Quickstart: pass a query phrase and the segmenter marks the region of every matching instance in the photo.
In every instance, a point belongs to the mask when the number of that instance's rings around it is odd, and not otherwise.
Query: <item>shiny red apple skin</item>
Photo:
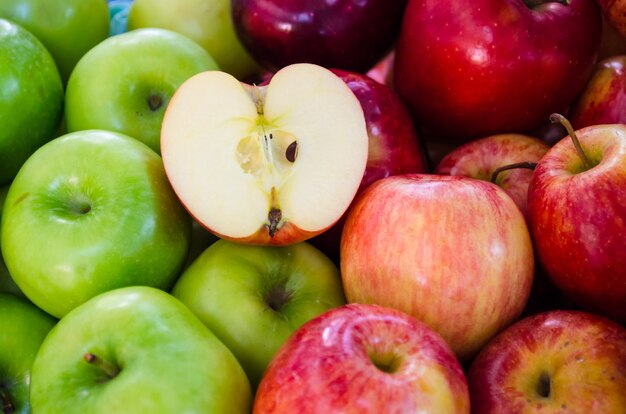
[[[626,407],[626,329],[611,320],[585,312],[556,310],[535,315],[521,320],[500,334],[484,348],[474,361],[468,374],[473,413],[478,414],[554,414],[559,413],[582,414],[623,414]],[[549,380],[549,394],[545,397],[548,388],[538,383],[543,372]]]
[[[360,102],[364,112],[369,141],[368,158],[363,178],[357,192],[357,197],[366,188],[379,179],[394,175],[409,173],[421,173],[426,171],[426,164],[419,137],[407,108],[397,95],[390,88],[375,81],[367,76],[354,72],[332,69],[332,71],[344,81],[352,91]],[[309,240],[313,244],[334,260],[338,262],[340,240],[347,211],[334,226],[323,233]]]
[[[566,2],[547,2],[531,10],[522,0],[480,0],[472,2],[471,7],[464,1],[409,0],[396,49],[395,71],[394,75],[396,90],[409,106],[418,124],[439,134],[443,140],[462,142],[489,135],[512,132],[527,132],[542,125],[552,112],[561,111],[568,106],[585,85],[593,69],[600,40],[602,25],[601,11],[595,0],[573,0]]]
[[[348,214],[341,241],[340,262],[343,285],[349,303],[369,303],[396,308],[413,316],[435,329],[450,345],[460,359],[465,361],[473,357],[488,340],[515,320],[521,313],[527,301],[533,280],[534,260],[530,236],[523,216],[511,198],[499,187],[491,183],[466,177],[425,174],[405,174],[382,179],[374,183],[359,196]]]
[[[626,39],[626,0],[597,0],[608,22]]]
[[[325,67],[361,72],[367,71],[391,49],[398,36],[403,13],[407,0],[337,0],[333,1],[321,0],[233,0],[231,4],[232,16],[236,32],[243,44],[257,61],[270,70],[276,70],[289,64],[302,62],[315,63]]]
[[[390,52],[371,68],[366,72],[366,75],[380,83],[381,83],[393,89],[394,88],[393,75],[394,70],[393,68],[395,57],[395,50],[391,50]]]
[[[254,405],[254,414],[290,414],[335,413],[354,414],[470,413],[468,391],[465,376],[460,364],[444,340],[424,324],[399,311],[373,305],[352,304],[331,310],[308,322],[295,332],[280,349],[270,364],[258,388]],[[375,365],[373,361],[394,366],[393,372],[385,372]]]
[[[436,167],[434,173],[437,174],[465,176],[490,182],[494,172],[501,167],[523,162],[537,163],[550,147],[538,138],[520,134],[498,134],[474,140],[459,146],[443,158]],[[510,196],[521,211],[526,217],[528,186],[532,176],[532,169],[518,168],[513,170],[503,171],[498,174],[495,183],[499,186]]]
[[[536,252],[543,268],[557,287],[575,303],[584,309],[603,314],[623,323],[626,321],[626,124],[609,124],[581,128],[576,133],[583,148],[595,167],[585,171],[570,138],[566,137],[554,145],[538,164],[529,186],[528,201],[528,218]]]
[[[575,102],[569,112],[569,119],[573,126],[577,129],[592,125],[621,123],[626,125],[626,54],[608,58],[598,63],[590,81]]]

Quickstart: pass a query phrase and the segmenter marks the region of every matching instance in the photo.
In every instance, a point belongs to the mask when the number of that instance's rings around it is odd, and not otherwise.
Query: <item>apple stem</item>
[[[99,368],[111,379],[112,379],[118,375],[120,371],[119,367],[112,363],[99,357],[92,353],[84,353],[84,360],[88,363],[93,365]]]
[[[157,94],[151,94],[148,99],[148,105],[151,110],[154,111],[161,107],[162,103],[162,98]]]
[[[550,121],[553,123],[559,123],[565,128],[571,139],[578,155],[582,162],[585,170],[591,169],[593,166],[589,159],[585,153],[571,123],[563,115],[556,113],[550,114]]]
[[[533,170],[536,168],[537,164],[536,162],[518,162],[520,163],[515,163],[503,166],[500,167],[493,171],[492,176],[491,174],[490,182],[495,184],[498,176],[501,172],[513,169],[523,168]]]
[[[3,414],[10,414],[15,412],[16,410],[14,405],[9,395],[4,386],[0,386],[0,401],[2,405],[2,410]]]

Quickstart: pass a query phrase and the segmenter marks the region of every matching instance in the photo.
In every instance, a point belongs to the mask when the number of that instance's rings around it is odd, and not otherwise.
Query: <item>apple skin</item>
[[[256,60],[268,69],[274,71],[290,64],[304,62],[317,64],[329,68],[335,68],[364,73],[381,59],[392,47],[399,34],[400,25],[407,0],[340,0],[330,2],[326,0],[232,0],[231,4],[232,16],[236,33],[244,45]]]
[[[603,13],[603,29],[600,46],[598,54],[598,60],[603,60],[613,56],[626,54],[626,37],[622,36],[612,24],[607,20],[605,15]]]
[[[546,2],[531,9],[521,0],[483,0],[472,3],[472,9],[465,2],[430,0],[410,0],[405,13],[400,36],[396,47],[395,72],[394,76],[396,89],[411,109],[418,125],[437,131],[443,140],[461,142],[494,134],[530,131],[545,122],[551,113],[561,111],[580,93],[592,72],[600,40],[602,21],[600,9],[595,0],[571,0],[564,4],[557,2]]]
[[[182,34],[189,37],[205,49],[215,60],[221,69],[241,80],[260,71],[260,67],[243,47],[235,32],[230,14],[230,0],[134,0],[130,7],[128,17],[128,30],[153,27],[168,29]]]
[[[328,311],[300,327],[280,349],[264,376],[257,392],[253,410],[254,414],[276,413],[380,413],[469,413],[470,409],[466,378],[460,365],[450,348],[441,337],[424,324],[399,311],[374,305],[352,304]]]
[[[492,337],[518,317],[526,304],[533,280],[534,262],[530,236],[523,216],[513,201],[500,187],[485,181],[464,177],[423,174],[407,174],[380,179],[364,191],[351,209],[342,233],[340,265],[344,290],[349,303],[370,303],[395,308],[415,317],[435,329],[449,343],[461,361],[469,360]]]
[[[346,304],[338,268],[321,252],[307,243],[300,243],[284,247],[270,246],[250,246],[218,239],[180,276],[171,293],[185,303],[214,334],[234,353],[246,372],[255,389],[267,365],[283,342],[302,324],[328,310]]]
[[[626,54],[608,58],[598,63],[592,77],[581,94],[573,104],[568,115],[571,123],[577,129],[592,125],[605,124],[626,124]]]
[[[65,86],[75,65],[86,52],[109,36],[109,11],[106,0],[33,0],[1,0],[0,5],[0,17],[4,17],[21,25],[35,35],[45,46],[55,60],[62,79]]]
[[[519,134],[497,134],[468,142],[456,148],[442,159],[435,169],[434,174],[465,176],[490,182],[492,175],[498,168],[517,163],[525,162],[536,163],[549,150],[549,146],[539,139],[530,136]],[[513,170],[503,171],[498,174],[495,184],[501,187],[512,199],[526,218],[527,212],[527,198],[528,186],[532,177],[532,170],[524,168],[518,168]]]
[[[30,300],[45,311],[59,318],[78,305],[99,293],[119,287],[138,284],[170,289],[181,271],[188,251],[190,235],[190,219],[169,185],[160,157],[145,145],[134,139],[114,132],[91,130],[67,134],[44,145],[26,162],[9,189],[2,216],[1,245],[7,267],[15,282]]]
[[[56,323],[55,319],[24,299],[5,292],[0,292],[0,353],[0,407],[3,413],[25,414],[30,413],[30,406],[29,393],[32,364],[44,338]],[[8,405],[12,407],[13,411],[7,410]]]
[[[188,78],[200,72],[219,69],[216,63],[205,50],[188,37],[166,29],[140,29],[108,38],[89,51],[78,63],[69,80],[66,91],[65,116],[67,131],[72,132],[90,129],[104,129],[123,133],[144,142],[156,152],[160,153],[160,130],[165,110],[173,93]]]
[[[142,286],[131,286],[110,291],[97,296],[68,313],[50,332],[42,344],[33,364],[31,390],[31,404],[34,412],[49,413],[184,413],[249,413],[252,405],[252,395],[249,383],[241,367],[230,351],[179,301],[169,294],[154,288]],[[109,376],[97,365],[88,363],[84,358],[85,353],[90,353],[120,370],[119,375]]]
[[[330,69],[348,85],[359,101],[363,109],[369,141],[368,158],[364,175],[356,194],[355,198],[366,188],[375,181],[388,176],[410,173],[421,173],[426,171],[425,159],[419,138],[410,115],[405,105],[391,89],[362,74],[334,69]],[[318,248],[338,263],[340,239],[347,211],[334,226],[309,241]]]
[[[17,286],[10,275],[0,251],[0,292],[8,292],[13,294],[17,296],[24,296],[20,289]],[[9,185],[0,188],[0,222],[1,220],[2,212],[7,193],[8,193]]]
[[[626,39],[626,0],[597,0],[608,22]]]
[[[393,77],[395,56],[395,50],[393,49],[386,55],[380,60],[371,68],[366,72],[366,75],[380,83],[385,85],[393,89],[394,85]]]
[[[538,164],[529,186],[528,199],[528,216],[536,253],[543,267],[555,285],[577,304],[584,309],[602,314],[626,323],[626,285],[624,281],[626,273],[626,224],[623,219],[626,215],[626,124],[609,124],[582,128],[575,132],[585,152],[595,166],[586,172],[570,138],[566,137],[554,145]]]
[[[468,377],[473,413],[479,414],[504,413],[550,413],[565,412],[573,414],[616,414],[623,413],[626,402],[626,329],[611,320],[586,312],[555,310],[523,319],[500,334],[483,349],[469,369]]]
[[[4,19],[0,19],[0,61],[4,62],[0,67],[0,124],[2,128],[0,132],[0,186],[12,180],[26,159],[39,147],[52,138],[61,121],[64,95],[62,82],[53,59],[41,42],[23,27]]]

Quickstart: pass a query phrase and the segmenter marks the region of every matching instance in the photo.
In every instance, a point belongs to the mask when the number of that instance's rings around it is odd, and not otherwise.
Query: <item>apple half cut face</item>
[[[322,232],[334,224],[342,215],[354,197],[363,176],[367,160],[368,140],[363,111],[356,97],[340,78],[325,68],[311,64],[293,64],[278,71],[267,86],[246,85],[223,71],[209,71],[193,76],[181,85],[172,98],[164,116],[161,133],[161,151],[166,171],[171,184],[181,201],[198,222],[220,237],[241,243],[283,245],[302,241]]]

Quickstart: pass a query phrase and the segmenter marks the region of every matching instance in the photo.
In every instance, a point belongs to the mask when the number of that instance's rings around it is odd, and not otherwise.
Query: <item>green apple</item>
[[[165,29],[141,29],[108,38],[89,51],[77,64],[71,76],[66,89],[65,119],[68,132],[89,129],[106,129],[126,134],[145,143],[156,152],[160,152],[160,130],[165,109],[174,91],[188,78],[200,72],[218,69],[211,56],[201,47],[186,36]]]
[[[204,48],[214,57],[221,69],[241,80],[260,72],[260,67],[242,46],[235,32],[231,18],[230,0],[135,0],[130,8],[128,18],[128,30],[150,27],[158,27],[175,31],[190,37]]]
[[[333,262],[313,246],[305,242],[284,247],[243,245],[220,239],[203,252],[181,276],[171,292],[191,309],[237,357],[254,386],[258,384],[267,365],[283,342],[301,325],[329,309],[346,304],[339,271]]]
[[[0,5],[0,17],[4,17],[21,25],[31,32],[43,43],[54,58],[64,83],[66,83],[74,66],[87,51],[109,36],[109,14],[106,0],[1,0]]]
[[[19,296],[23,296],[23,294],[17,286],[13,280],[7,269],[0,251],[0,292],[9,292]],[[9,184],[5,186],[0,188],[0,219],[1,219],[4,203],[9,188]]]
[[[6,264],[14,280],[27,297],[45,311],[59,318],[78,305],[99,293],[127,285],[147,285],[169,290],[180,273],[187,255],[190,237],[190,219],[171,189],[160,157],[138,140],[110,131],[90,130],[67,134],[46,144],[31,156],[10,186],[2,216],[1,245]]]
[[[32,364],[44,338],[56,323],[55,319],[24,299],[15,296],[9,293],[1,292],[0,298],[0,412],[25,414],[30,412],[29,394]]]
[[[251,388],[243,370],[231,352],[179,301],[168,293],[150,287],[134,286],[106,292],[81,305],[65,316],[52,330],[42,344],[32,367],[31,400],[33,412],[42,413],[136,414],[141,413],[159,414],[184,413],[250,413],[252,401]]]
[[[0,173],[0,185],[8,183],[15,175],[26,159],[39,147],[52,138],[61,121],[63,104],[63,87],[59,73],[54,61],[44,46],[35,36],[19,25],[4,19],[0,19]]]

